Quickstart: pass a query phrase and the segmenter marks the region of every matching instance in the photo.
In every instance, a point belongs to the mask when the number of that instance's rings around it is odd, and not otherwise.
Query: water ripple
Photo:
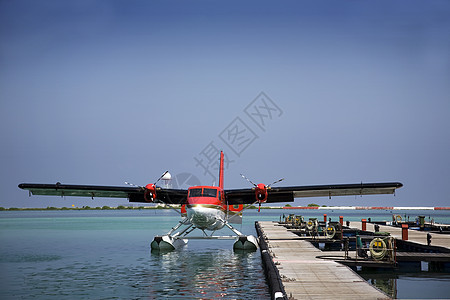
[[[252,298],[269,299],[268,291],[264,280],[254,280],[263,276],[258,253],[237,254],[230,250],[217,249],[199,252],[195,251],[177,251],[160,255],[151,255],[146,259],[140,258],[130,265],[106,263],[103,259],[92,263],[88,261],[78,261],[60,266],[46,267],[39,271],[28,273],[26,280],[27,284],[33,291],[33,296],[39,299],[57,299],[63,296],[75,298],[112,299],[152,299],[168,297],[186,299],[248,299]]]

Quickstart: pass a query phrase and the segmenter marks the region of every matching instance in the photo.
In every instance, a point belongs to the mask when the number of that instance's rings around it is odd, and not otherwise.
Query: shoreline
[[[261,209],[268,210],[274,209],[293,210],[291,209],[298,210],[450,210],[450,207],[388,207],[356,206],[306,206],[290,207],[284,206],[286,207],[261,207]],[[28,208],[18,208],[14,207],[8,208],[0,207],[0,211],[33,211],[62,210],[129,210],[136,210],[148,209],[152,210],[171,209],[159,206],[141,206],[137,207],[131,206],[118,206],[116,207],[104,206],[102,207],[66,207]],[[255,207],[251,207],[247,209],[251,209],[255,210],[259,208]],[[172,207],[178,209],[181,207]]]

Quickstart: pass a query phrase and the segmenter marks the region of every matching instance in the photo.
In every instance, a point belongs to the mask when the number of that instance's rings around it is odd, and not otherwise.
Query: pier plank
[[[274,222],[258,222],[262,231],[268,242],[270,251],[274,261],[278,268],[287,296],[296,299],[390,299],[389,297],[368,283],[349,268],[336,262],[315,258],[323,253],[307,241],[298,239],[298,236]]]

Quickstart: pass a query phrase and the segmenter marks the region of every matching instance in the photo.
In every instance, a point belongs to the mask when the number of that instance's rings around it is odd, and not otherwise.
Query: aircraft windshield
[[[204,188],[202,193],[202,188],[194,188],[189,190],[189,197],[217,197],[217,189],[205,188]]]
[[[194,189],[190,189],[189,192],[189,197],[201,197],[202,195],[202,189],[200,188],[196,188]]]
[[[203,196],[208,197],[217,197],[217,191],[218,190],[214,189],[205,188],[203,192]]]

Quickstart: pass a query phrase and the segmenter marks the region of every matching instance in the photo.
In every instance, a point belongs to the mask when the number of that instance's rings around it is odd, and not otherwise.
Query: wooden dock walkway
[[[316,258],[323,253],[307,241],[302,240],[296,235],[277,223],[265,221],[267,222],[258,222],[264,237],[267,241],[273,259],[278,268],[287,296],[291,299],[390,299],[387,295],[372,286],[348,267],[333,261]]]
[[[432,238],[431,241],[431,246],[434,246],[448,248],[450,251],[450,235],[448,234],[430,233]],[[424,245],[427,245],[427,231],[421,231],[408,229],[408,241]],[[393,237],[400,240],[402,239],[402,228],[382,225],[379,225],[379,232],[388,232]],[[349,228],[355,228],[361,230],[362,228],[362,222],[358,221],[351,221]],[[366,231],[375,232],[375,224],[371,223],[366,223]]]

